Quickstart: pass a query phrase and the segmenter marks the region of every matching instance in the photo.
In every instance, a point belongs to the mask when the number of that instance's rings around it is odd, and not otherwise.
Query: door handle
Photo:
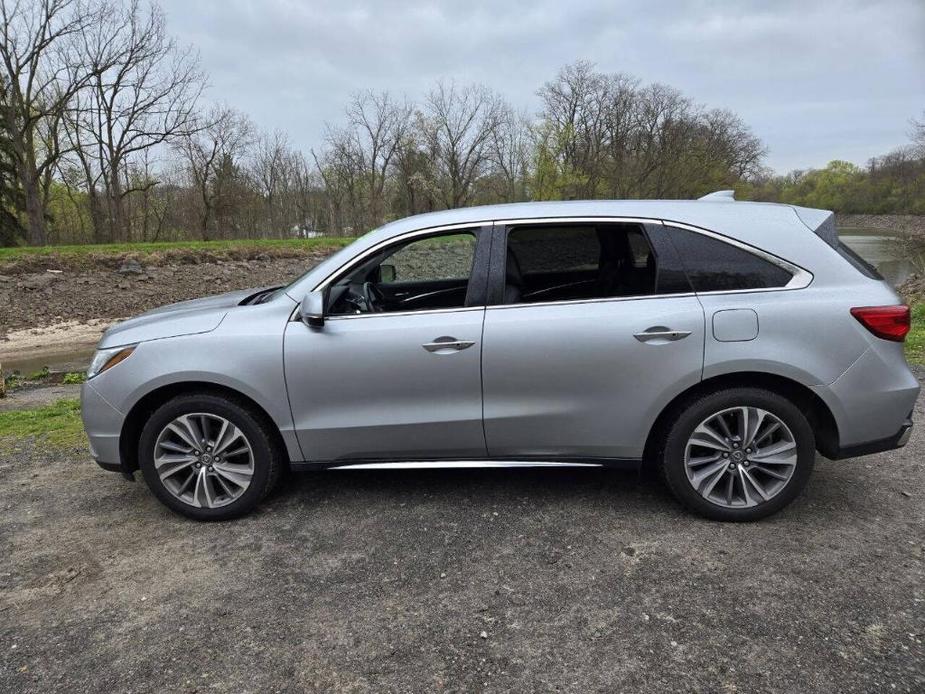
[[[635,333],[634,337],[641,342],[647,342],[656,340],[667,341],[676,341],[688,337],[692,332],[688,330],[673,330],[660,326],[650,328],[643,332]]]
[[[475,341],[463,340],[459,340],[453,337],[445,336],[436,338],[433,342],[425,343],[421,346],[427,351],[433,353],[456,351],[460,351],[468,348],[474,345]]]

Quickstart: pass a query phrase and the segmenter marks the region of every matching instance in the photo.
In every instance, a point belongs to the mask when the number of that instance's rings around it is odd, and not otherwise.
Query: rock
[[[267,254],[261,253],[261,254],[256,255],[255,260],[262,261],[268,261],[272,259]]]
[[[479,636],[480,636],[481,639],[487,639],[488,637],[488,635],[486,631],[481,631]]]
[[[57,280],[59,279],[59,275],[46,273],[44,274],[40,274],[28,276],[19,282],[19,288],[29,290],[40,290],[48,287]]]
[[[140,263],[136,260],[130,258],[123,261],[122,265],[118,268],[117,272],[123,275],[141,275],[144,271]]]

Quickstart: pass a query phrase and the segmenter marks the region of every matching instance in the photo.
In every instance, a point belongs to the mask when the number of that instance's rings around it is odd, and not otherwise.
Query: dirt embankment
[[[836,214],[836,223],[839,228],[860,228],[881,229],[885,231],[925,234],[925,216],[917,215],[871,215],[849,214]]]
[[[165,304],[238,289],[286,283],[316,264],[333,251],[325,250],[293,257],[274,257],[264,253],[248,259],[222,258],[188,254],[180,261],[164,257],[135,259],[129,258],[87,258],[56,263],[47,259],[31,258],[3,268],[5,274],[0,274],[0,340],[17,330],[48,327],[60,323],[110,322]]]

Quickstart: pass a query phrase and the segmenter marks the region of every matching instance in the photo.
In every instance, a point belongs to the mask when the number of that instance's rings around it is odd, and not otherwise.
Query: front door
[[[400,240],[349,267],[327,289],[327,314],[323,328],[310,328],[298,321],[288,324],[284,352],[286,376],[293,417],[305,459],[320,462],[340,460],[401,460],[484,457],[486,452],[482,423],[481,362],[485,270],[477,268],[476,244],[490,243],[489,232],[476,229],[431,234]]]
[[[701,380],[704,343],[704,311],[667,247],[659,254],[642,224],[563,223],[522,225],[507,230],[507,255],[498,254],[491,273],[496,290],[486,314],[483,343],[484,416],[487,447],[491,457],[561,459],[640,458],[651,426],[661,409],[679,392]],[[504,243],[503,228],[496,238],[497,247]]]

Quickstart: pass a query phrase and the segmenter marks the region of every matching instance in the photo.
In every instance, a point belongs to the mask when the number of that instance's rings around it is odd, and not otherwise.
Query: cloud
[[[601,70],[627,72],[644,80],[670,83],[695,100],[738,112],[770,148],[769,164],[780,170],[822,164],[837,157],[862,162],[905,142],[909,119],[925,109],[925,6],[922,0],[779,0],[693,0],[675,3],[512,0],[503,3],[484,0],[420,3],[397,0],[361,3],[344,0],[165,0],[170,26],[181,40],[198,46],[211,83],[209,98],[239,107],[264,127],[285,129],[296,144],[306,148],[319,144],[325,121],[338,122],[351,91],[364,88],[385,89],[417,99],[439,79],[484,83],[505,95],[515,106],[535,113],[539,106],[535,91],[563,65],[578,59],[592,60]]]

